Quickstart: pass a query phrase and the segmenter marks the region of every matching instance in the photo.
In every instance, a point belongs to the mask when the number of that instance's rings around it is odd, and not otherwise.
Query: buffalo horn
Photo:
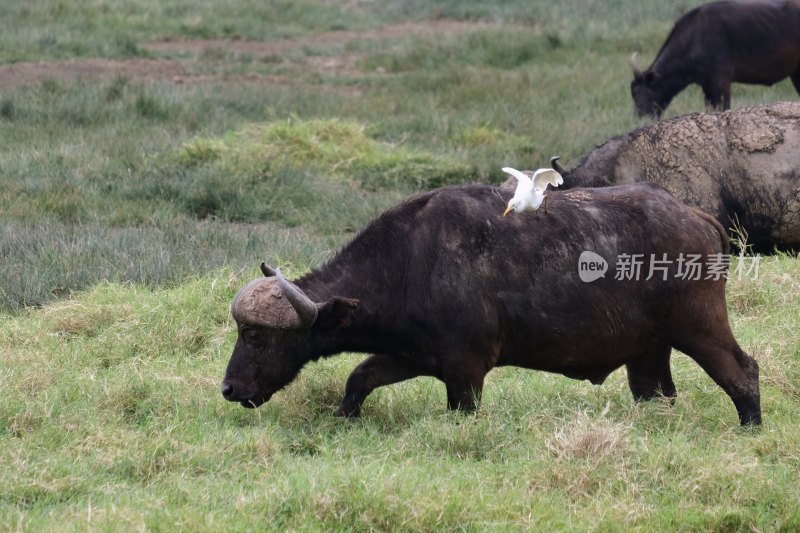
[[[550,163],[552,168],[562,175],[566,173],[565,169],[563,168],[559,162],[560,156],[553,156],[555,157],[551,157]]]
[[[637,58],[638,52],[633,52],[630,60],[631,62],[631,66],[635,77],[641,76],[642,75],[642,71],[638,65],[637,62]]]
[[[265,277],[272,277],[276,276],[276,271],[269,266],[264,262],[262,260],[260,267],[261,271]]]
[[[282,293],[296,311],[301,323],[301,328],[308,328],[312,326],[316,320],[318,311],[316,304],[296,286],[286,280],[278,267],[274,273]],[[262,273],[267,269],[273,271],[269,267],[262,263]]]

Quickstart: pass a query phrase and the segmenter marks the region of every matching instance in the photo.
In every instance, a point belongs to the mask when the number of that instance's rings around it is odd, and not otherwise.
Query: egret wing
[[[563,184],[563,178],[560,173],[552,169],[538,169],[534,174],[532,181],[535,189],[539,191],[544,191],[547,187],[549,185],[556,187]]]
[[[518,180],[520,186],[524,185],[527,186],[531,186],[533,182],[532,182],[531,178],[526,175],[520,171],[510,167],[503,167],[502,170],[508,174],[514,177]]]

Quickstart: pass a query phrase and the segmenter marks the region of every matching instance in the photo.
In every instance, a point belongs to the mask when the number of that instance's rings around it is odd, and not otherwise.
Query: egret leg
[[[545,214],[547,214],[547,206],[548,196],[549,195],[545,194],[543,196],[543,205]]]

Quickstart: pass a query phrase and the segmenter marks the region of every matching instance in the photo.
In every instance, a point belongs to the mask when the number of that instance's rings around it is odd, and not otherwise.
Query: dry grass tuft
[[[29,410],[20,412],[10,417],[6,424],[7,431],[12,435],[19,438],[35,431],[42,425],[42,418],[36,415]]]
[[[38,365],[35,369],[25,372],[16,382],[16,386],[17,390],[26,395],[32,395],[42,391],[54,384],[55,380],[50,369],[46,369]]]
[[[625,435],[627,428],[620,423],[613,423],[603,419],[593,419],[581,413],[569,426],[558,430],[547,443],[547,448],[556,456],[557,460],[572,459],[579,459],[599,463],[609,456],[623,454],[628,447]]]
[[[102,305],[86,305],[74,299],[48,306],[43,309],[43,317],[52,320],[51,331],[57,335],[68,336],[84,336],[91,337],[96,335],[102,330],[132,314],[132,307],[126,304]]]
[[[627,452],[631,449],[626,435],[630,428],[622,424],[608,421],[604,418],[605,410],[601,415],[593,416],[583,413],[576,414],[567,427],[559,429],[545,444],[546,449],[555,456],[555,461],[543,474],[529,481],[529,490],[536,491],[557,489],[563,491],[572,502],[576,503],[585,498],[604,492],[610,484],[629,477]]]

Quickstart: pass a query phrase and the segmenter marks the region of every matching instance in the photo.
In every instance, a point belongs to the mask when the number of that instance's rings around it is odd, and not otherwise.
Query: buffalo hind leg
[[[486,372],[478,369],[461,368],[458,372],[449,373],[443,377],[446,386],[448,402],[448,409],[468,412],[472,412],[476,410],[481,398],[484,380]]]
[[[757,362],[745,353],[738,345],[731,335],[729,341],[724,343],[714,342],[711,338],[692,340],[682,346],[675,346],[694,359],[729,396],[735,405],[742,425],[761,425],[760,395],[758,379],[760,374]]]
[[[630,389],[635,400],[640,401],[650,400],[659,394],[675,402],[676,390],[671,376],[670,363],[671,346],[667,344],[657,346],[651,350],[642,354],[634,360],[626,364],[627,376]]]
[[[407,360],[383,354],[375,354],[370,356],[356,367],[350,375],[347,382],[344,397],[340,406],[335,413],[336,416],[345,417],[356,417],[360,415],[361,406],[366,397],[375,389],[379,387],[407,380],[425,374]]]

